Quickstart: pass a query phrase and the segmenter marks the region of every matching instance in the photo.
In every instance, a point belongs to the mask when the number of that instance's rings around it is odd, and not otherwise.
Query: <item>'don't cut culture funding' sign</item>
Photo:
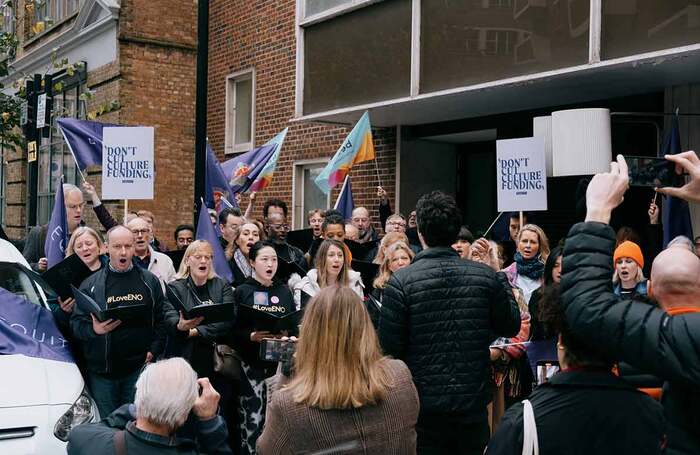
[[[105,127],[103,131],[102,164],[102,199],[154,199],[154,127]]]
[[[547,194],[545,156],[545,147],[543,138],[533,137],[497,141],[497,159],[496,168],[498,212],[532,211],[547,210]]]

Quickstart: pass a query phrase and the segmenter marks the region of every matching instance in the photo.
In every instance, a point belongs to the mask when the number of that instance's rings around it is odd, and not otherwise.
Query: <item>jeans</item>
[[[490,432],[487,419],[475,421],[466,421],[459,416],[447,415],[420,415],[416,426],[417,436],[417,455],[437,455],[441,454],[458,455],[482,455],[490,437]]]
[[[134,372],[120,378],[111,378],[95,373],[89,373],[87,378],[92,396],[95,401],[99,411],[101,419],[106,417],[123,404],[129,404],[134,401],[135,385],[140,373],[140,369]]]

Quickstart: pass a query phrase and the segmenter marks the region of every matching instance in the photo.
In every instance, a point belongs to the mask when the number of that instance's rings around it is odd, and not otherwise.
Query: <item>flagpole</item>
[[[70,151],[75,163],[76,163],[76,168],[78,171],[82,179],[83,183],[86,183],[86,179],[80,167],[70,143],[67,139],[63,130],[64,129],[59,126],[59,130],[60,130],[66,144]]]
[[[124,202],[124,217],[123,222],[125,226],[127,224],[128,212],[128,199],[125,199]]]
[[[499,212],[499,214],[497,216],[488,228],[483,235],[483,237],[486,237],[490,231],[494,226],[496,223],[500,218],[503,213],[504,212]]]
[[[374,161],[375,163],[375,167],[377,175],[378,181],[378,186],[382,186],[380,177],[380,173],[379,170],[376,155]]]

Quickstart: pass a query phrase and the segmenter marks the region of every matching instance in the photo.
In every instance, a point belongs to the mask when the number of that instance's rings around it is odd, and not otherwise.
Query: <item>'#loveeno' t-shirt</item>
[[[106,309],[135,304],[152,304],[150,292],[148,288],[139,275],[138,271],[133,267],[129,272],[119,273],[108,270],[105,288]]]

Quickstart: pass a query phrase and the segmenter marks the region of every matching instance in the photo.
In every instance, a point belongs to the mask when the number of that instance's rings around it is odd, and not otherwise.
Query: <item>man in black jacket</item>
[[[521,327],[519,310],[504,274],[495,272],[486,265],[460,259],[456,251],[451,248],[460,229],[461,217],[453,197],[437,191],[422,196],[417,205],[418,232],[424,249],[409,266],[396,272],[385,288],[379,324],[380,341],[386,354],[405,361],[411,371],[421,402],[421,410],[417,427],[419,453],[481,454],[489,438],[486,408],[492,397],[492,385],[489,346],[496,336],[514,337]]]
[[[308,269],[307,262],[304,253],[298,248],[286,242],[286,238],[289,228],[286,217],[273,211],[265,220],[265,227],[268,238],[274,243],[276,252],[280,262],[286,263],[278,268],[276,278],[285,282],[294,270],[298,270],[297,274]],[[291,267],[289,264],[295,264]]]
[[[87,380],[101,415],[105,416],[121,405],[133,401],[134,384],[143,365],[153,360],[163,352],[166,335],[176,328],[189,331],[187,321],[180,321],[177,313],[165,298],[158,278],[146,270],[134,266],[132,260],[134,253],[134,236],[126,227],[118,225],[107,232],[107,243],[110,260],[108,265],[86,279],[79,289],[92,298],[103,309],[144,303],[150,307],[150,320],[122,324],[119,320],[98,321],[94,314],[86,313],[76,306],[70,320],[71,331],[76,338],[81,341],[87,370]]]
[[[695,280],[687,280],[684,273],[673,273],[668,268],[688,259],[689,253],[681,248],[672,248],[661,254],[653,263],[651,285],[653,294],[665,309],[673,300],[676,311],[664,310],[630,300],[618,300],[612,291],[614,232],[608,225],[612,210],[620,204],[629,184],[627,165],[623,157],[618,155],[617,162],[611,164],[611,172],[595,175],[588,188],[586,197],[587,209],[586,222],[575,225],[571,230],[565,244],[562,281],[562,305],[573,334],[596,349],[665,380],[662,401],[669,424],[667,453],[700,453],[700,360],[700,286],[695,273]],[[683,188],[664,188],[657,191],[700,203],[700,161],[693,151],[666,157],[686,169],[692,178]],[[699,264],[688,263],[684,268],[700,269]]]

